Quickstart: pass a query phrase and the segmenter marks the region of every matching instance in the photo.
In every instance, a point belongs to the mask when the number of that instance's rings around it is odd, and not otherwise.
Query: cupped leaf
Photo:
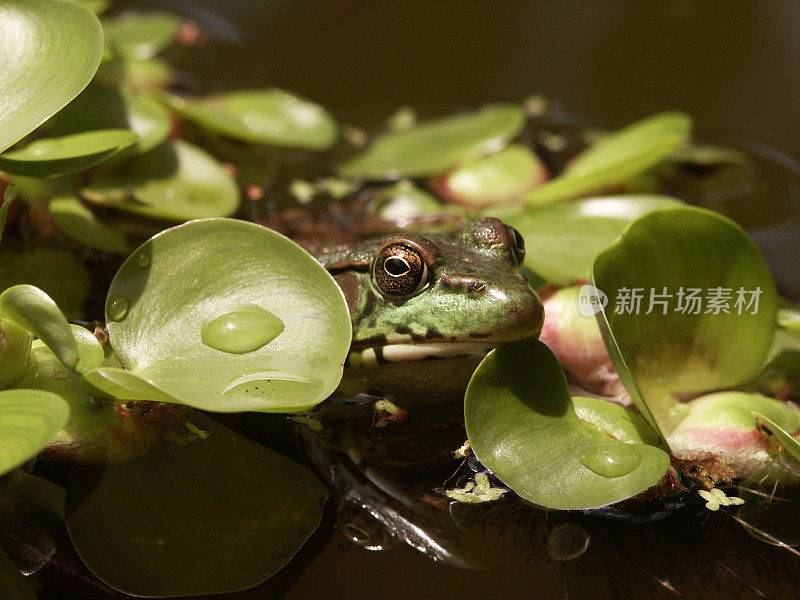
[[[39,390],[12,389],[0,391],[0,474],[6,473],[41,451],[65,425],[69,416],[69,408],[65,401],[55,394]]]
[[[643,216],[632,223],[618,241],[598,256],[593,269],[594,285],[607,296],[607,305],[596,315],[615,367],[640,412],[667,436],[681,416],[678,404],[682,397],[736,385],[749,379],[760,370],[771,344],[774,332],[777,299],[775,285],[767,263],[743,230],[733,222],[707,210],[686,207],[656,211]]]
[[[560,285],[568,285],[576,281],[589,278],[594,260],[600,252],[610,245],[633,220],[653,210],[681,206],[681,201],[667,196],[653,195],[620,195],[594,198],[572,202],[532,207],[520,214],[504,216],[503,220],[522,234],[526,248],[525,265],[548,281]]]
[[[49,210],[57,226],[70,238],[88,247],[115,254],[126,255],[130,250],[124,234],[96,219],[93,213],[82,203],[76,197],[68,195],[55,198],[49,203]]]
[[[27,329],[16,324],[12,321],[0,319],[0,389],[4,389],[12,386],[21,377],[25,370],[30,352],[32,335]]]
[[[60,248],[39,246],[29,250],[19,252],[8,247],[0,250],[0,291],[18,284],[28,284],[38,287],[51,297],[68,319],[74,320],[83,318],[83,306],[88,294],[89,284],[89,275],[83,262],[71,252]]]
[[[166,393],[194,407],[223,412],[247,410],[286,412],[305,409],[325,399],[338,384],[351,337],[351,324],[341,291],[327,272],[299,246],[275,232],[248,222],[225,219],[193,221],[156,235],[132,254],[112,281],[106,307],[110,341],[122,364],[133,374],[142,377]],[[283,325],[283,331],[275,328],[277,318]]]
[[[657,446],[662,443],[659,434],[642,419],[631,411],[611,402],[597,398],[572,396],[573,408],[577,416],[583,421],[596,426],[605,434],[625,443],[636,443]]]
[[[27,388],[56,394],[68,403],[70,410],[70,418],[60,431],[50,440],[42,455],[48,459],[83,464],[101,464],[125,461],[146,453],[165,436],[184,429],[183,424],[188,416],[188,408],[174,404],[143,403],[129,405],[130,398],[106,400],[110,396],[98,392],[77,372],[67,371],[47,347],[36,340],[33,345],[28,366],[24,375],[17,384],[18,389]],[[87,378],[97,372],[99,368],[86,373]],[[115,361],[112,357],[106,361],[114,365]]]
[[[498,204],[506,204],[519,201],[526,192],[547,179],[547,169],[538,157],[527,147],[519,145],[511,145],[495,153],[481,157],[460,166],[436,180],[435,185],[440,194],[453,202],[473,207],[483,207]]]
[[[208,435],[180,444],[165,442],[141,458],[97,471],[73,470],[67,492],[67,524],[72,541],[84,562],[103,582],[122,592],[143,596],[177,596],[234,592],[257,585],[284,566],[320,523],[327,492],[310,470],[264,447],[232,433],[206,417],[196,416],[193,423]]]
[[[321,150],[328,148],[336,141],[338,132],[335,120],[323,107],[279,89],[243,90],[197,99],[187,99],[170,96],[167,101],[184,117],[193,121],[205,129],[232,138],[252,143],[288,147]]]
[[[33,333],[45,343],[55,354],[64,365],[71,369],[76,367],[79,357],[78,347],[69,324],[64,315],[53,300],[43,291],[31,285],[21,284],[6,289],[0,296],[0,318],[11,321]]]
[[[103,20],[103,29],[106,45],[113,55],[126,59],[137,59],[141,60],[151,58],[170,45],[174,40],[181,20],[175,15],[161,12],[144,14],[131,12]]]
[[[144,96],[122,89],[92,83],[72,102],[51,120],[55,133],[61,136],[95,130],[112,129],[129,129],[140,137],[134,146],[124,151],[114,158],[115,162],[148,152],[163,143],[167,138],[172,126],[169,114],[161,104]]]
[[[78,349],[79,359],[77,366],[75,370],[80,373],[85,373],[94,369],[101,365],[106,357],[102,346],[94,334],[85,328],[71,323],[70,327]]]
[[[37,140],[24,148],[0,154],[0,168],[8,173],[32,176],[59,176],[80,172],[98,164],[137,142],[138,136],[130,130],[111,129],[92,131],[55,138]]]
[[[530,204],[548,203],[581,196],[620,184],[654,166],[668,156],[688,138],[691,132],[692,122],[688,115],[678,112],[667,112],[654,115],[636,122],[603,138],[573,160],[561,175],[530,192],[525,199]]]
[[[230,173],[215,159],[200,148],[180,140],[171,140],[154,149],[94,178],[89,187],[82,190],[82,194],[88,201],[155,218],[179,221],[197,218],[232,215],[239,206],[239,188]]]
[[[154,383],[137,374],[119,367],[107,366],[102,366],[84,374],[84,381],[89,385],[92,392],[102,397],[120,401],[133,400],[166,403],[180,403],[180,400],[161,389]]]
[[[371,179],[391,179],[403,176],[416,177],[440,174],[463,160],[500,149],[520,132],[524,124],[525,116],[522,108],[515,105],[491,105],[475,112],[423,122],[409,130],[387,133],[376,139],[366,151],[352,158],[339,167],[339,174],[348,177]]]
[[[72,100],[89,82],[97,69],[102,55],[102,33],[99,22],[92,13],[76,4],[43,0],[5,0],[0,6],[0,62],[3,66],[0,76],[0,151],[4,150],[33,130]]]
[[[533,339],[503,345],[490,352],[475,372],[469,384],[465,399],[465,419],[468,438],[478,459],[519,495],[536,504],[555,509],[588,509],[618,502],[642,492],[658,482],[670,466],[668,455],[656,447],[638,443],[629,444],[612,439],[596,427],[582,422],[573,409],[566,380],[557,359],[542,342]],[[604,416],[616,422],[614,414],[607,410]]]

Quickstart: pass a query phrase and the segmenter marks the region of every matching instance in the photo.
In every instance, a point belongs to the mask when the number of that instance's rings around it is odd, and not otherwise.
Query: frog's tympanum
[[[403,405],[427,404],[461,400],[472,372],[488,351],[497,344],[539,335],[543,321],[542,302],[519,270],[524,253],[523,240],[517,231],[494,218],[481,218],[470,223],[456,236],[399,234],[367,241],[361,244],[326,248],[316,256],[334,277],[344,293],[353,322],[353,341],[346,365],[342,389],[352,393],[360,391],[393,396]]]

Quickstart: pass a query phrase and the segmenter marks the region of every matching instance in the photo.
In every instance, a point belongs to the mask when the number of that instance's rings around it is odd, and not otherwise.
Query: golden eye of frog
[[[524,254],[523,240],[517,231],[494,218],[480,218],[468,224],[456,235],[429,235],[399,234],[367,241],[356,246],[340,246],[324,249],[317,257],[333,276],[344,293],[353,323],[353,338],[345,369],[344,387],[350,392],[363,391],[392,396],[404,405],[427,404],[461,400],[472,371],[491,348],[500,343],[539,335],[543,321],[542,302],[519,270]]]

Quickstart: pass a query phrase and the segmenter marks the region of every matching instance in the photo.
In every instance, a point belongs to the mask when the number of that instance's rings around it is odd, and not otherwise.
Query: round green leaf
[[[68,404],[55,394],[38,390],[13,389],[0,392],[0,474],[8,472],[26,460],[40,452],[67,422],[69,415]]]
[[[436,186],[440,194],[454,202],[474,207],[483,207],[496,204],[506,204],[519,201],[526,192],[547,179],[547,169],[537,156],[527,147],[519,145],[511,145],[493,154],[479,158],[458,167],[437,180]]]
[[[387,133],[376,139],[368,149],[340,166],[339,171],[342,176],[369,179],[391,179],[403,176],[412,177],[435,175],[445,171],[463,160],[501,148],[521,131],[525,121],[524,111],[517,105],[490,105],[476,112],[424,122],[409,130]]]
[[[167,13],[126,13],[119,16],[103,20],[103,29],[106,45],[113,55],[126,59],[147,59],[151,58],[170,45],[174,40],[181,20],[175,15]]]
[[[0,6],[0,79],[0,151],[4,150],[33,130],[72,100],[90,81],[98,67],[102,53],[102,32],[98,20],[92,13],[76,4],[43,0],[4,0]]]
[[[98,471],[74,470],[68,483],[66,508],[69,533],[81,558],[99,579],[116,589],[132,595],[160,597],[227,593],[256,586],[285,565],[320,523],[327,491],[308,469],[266,448],[230,432],[206,417],[196,416],[193,423],[208,435],[181,444],[165,442],[143,457]]]
[[[574,412],[567,383],[557,359],[542,342],[533,339],[503,345],[490,352],[474,373],[467,390],[464,410],[468,438],[478,459],[519,495],[532,502],[549,508],[570,510],[595,508],[620,501],[642,492],[658,482],[670,466],[668,455],[658,448],[638,443],[629,444],[612,439],[596,427],[582,422]]]
[[[767,263],[744,231],[733,222],[707,210],[685,207],[651,212],[634,221],[616,242],[596,258],[593,273],[594,285],[607,296],[607,305],[598,315],[598,321],[615,367],[640,412],[663,434],[668,435],[681,415],[677,405],[681,397],[733,386],[749,379],[759,372],[772,342],[775,326],[777,297],[774,282]]]
[[[94,369],[101,365],[105,357],[103,347],[93,333],[85,328],[74,324],[69,324],[78,349],[79,359],[77,366],[75,370],[80,373],[85,373]]]
[[[329,274],[299,246],[273,231],[251,223],[226,219],[211,219],[190,222],[158,234],[133,253],[113,279],[107,303],[107,325],[112,346],[126,368],[182,402],[200,408],[221,412],[249,410],[284,412],[301,410],[319,403],[337,387],[350,342],[351,325],[343,295]],[[220,318],[229,319],[232,327],[215,333],[224,337],[203,340],[203,331]],[[254,319],[252,310],[279,319],[285,328],[273,339],[261,335],[263,328],[275,333],[273,318]],[[225,343],[224,334],[234,337],[236,353]],[[244,330],[236,328],[243,311],[248,325]],[[238,354],[245,339],[252,350]]]
[[[125,255],[130,251],[124,234],[117,230],[97,220],[92,212],[74,196],[62,196],[53,199],[49,205],[49,209],[55,223],[68,237],[88,247],[111,253]]]
[[[38,287],[51,297],[69,320],[82,319],[84,315],[83,306],[89,290],[89,278],[87,270],[82,261],[71,252],[60,248],[38,247],[21,252],[8,248],[0,249],[0,290],[19,284],[28,284]]]
[[[755,419],[760,431],[771,441],[778,447],[781,447],[785,450],[798,461],[800,461],[800,441],[794,437],[785,429],[779,425],[773,420],[763,414],[753,411],[752,415]],[[798,429],[796,422],[794,431]]]
[[[621,195],[595,198],[579,201],[533,207],[520,214],[503,217],[504,221],[518,230],[523,236],[526,248],[525,265],[548,281],[560,285],[568,285],[579,280],[588,279],[595,257],[616,239],[630,222],[642,215],[654,210],[678,206],[682,204],[679,200],[665,196],[653,195]]]
[[[155,218],[179,221],[197,218],[232,215],[239,206],[239,189],[234,179],[217,160],[201,149],[181,140],[171,140],[154,149],[94,178],[89,187],[82,190],[82,195],[88,200],[100,204]]]
[[[0,154],[0,169],[10,173],[31,176],[58,176],[80,172],[98,164],[137,142],[138,136],[133,132],[126,130],[111,129],[85,132],[56,138],[38,140],[22,149]]]
[[[33,333],[45,343],[55,354],[64,365],[71,369],[77,366],[79,358],[79,353],[77,345],[69,324],[64,315],[56,304],[45,292],[31,285],[21,284],[6,289],[0,296],[0,318],[11,321]]]
[[[654,166],[668,156],[690,136],[692,125],[691,119],[687,114],[676,112],[666,112],[654,115],[636,122],[603,138],[587,150],[575,158],[561,175],[530,192],[525,199],[530,204],[549,203],[579,196],[618,185]]]
[[[148,60],[120,59],[106,61],[101,64],[93,81],[104,85],[144,91],[165,87],[170,83],[172,74],[168,63],[158,58],[146,59]],[[143,101],[150,102],[145,96],[139,96]]]
[[[198,99],[168,98],[169,103],[183,116],[210,131],[251,143],[319,150],[328,148],[336,141],[338,134],[336,121],[323,107],[278,89],[237,91]]]
[[[122,152],[114,158],[115,162],[148,152],[163,143],[167,138],[171,129],[171,122],[169,114],[161,104],[144,96],[126,90],[93,83],[63,110],[51,120],[55,133],[60,136],[88,131],[107,129],[129,129],[140,137],[134,146]]]

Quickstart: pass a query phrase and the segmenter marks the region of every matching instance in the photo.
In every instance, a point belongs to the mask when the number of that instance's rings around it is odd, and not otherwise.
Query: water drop
[[[145,251],[141,251],[138,255],[136,259],[137,265],[142,268],[146,267],[150,265],[151,259],[149,252]]]
[[[125,297],[113,295],[109,297],[106,306],[106,313],[109,320],[114,321],[121,321],[127,314],[129,307],[129,301]]]
[[[261,348],[279,335],[284,329],[284,323],[276,316],[262,307],[255,305],[245,305],[209,319],[202,327],[201,336],[203,343],[209,347],[220,351],[237,354],[251,352]]]
[[[586,452],[580,457],[580,461],[586,468],[603,477],[610,478],[615,478],[623,476],[633,471],[641,463],[641,457],[638,451],[626,444],[612,445],[608,444],[594,447]]]
[[[577,523],[560,523],[552,528],[548,538],[548,551],[550,555],[554,560],[563,561],[571,560],[577,558],[585,553],[588,548],[590,540],[589,534]]]

